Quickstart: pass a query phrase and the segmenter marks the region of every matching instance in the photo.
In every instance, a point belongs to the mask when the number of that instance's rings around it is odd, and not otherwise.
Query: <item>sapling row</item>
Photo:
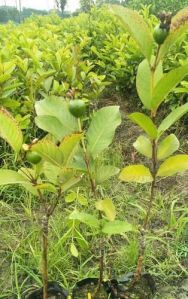
[[[144,108],[149,113],[144,113],[136,112],[129,115],[129,119],[139,126],[143,130],[145,134],[140,136],[133,145],[136,151],[150,160],[150,168],[140,164],[127,166],[121,172],[119,178],[121,181],[139,183],[143,184],[147,183],[151,184],[149,199],[145,218],[140,233],[140,249],[135,277],[133,285],[140,279],[143,266],[143,262],[146,246],[146,236],[147,232],[150,228],[150,220],[152,213],[152,209],[155,198],[155,192],[158,180],[175,174],[184,171],[188,170],[188,155],[172,155],[178,150],[180,145],[177,137],[173,134],[169,134],[168,130],[184,115],[188,112],[188,103],[176,108],[172,112],[159,122],[158,116],[160,107],[167,97],[188,73],[188,64],[181,66],[166,73],[163,70],[163,61],[171,46],[185,33],[188,28],[188,9],[184,9],[172,18],[172,15],[164,12],[159,15],[160,23],[154,28],[153,36],[144,20],[138,13],[119,6],[112,6],[111,10],[121,21],[126,30],[128,30],[131,36],[136,40],[141,52],[145,57],[138,67],[136,82],[137,91]]]

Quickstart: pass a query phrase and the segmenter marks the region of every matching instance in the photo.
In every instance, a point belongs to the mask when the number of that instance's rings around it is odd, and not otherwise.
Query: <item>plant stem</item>
[[[84,158],[86,166],[89,179],[91,185],[91,189],[93,194],[95,197],[96,200],[97,198],[97,192],[95,180],[93,179],[90,167],[89,159],[84,138],[82,138],[81,141],[84,154]],[[103,239],[101,235],[100,236],[100,251],[99,270],[99,276],[98,285],[95,293],[93,297],[97,299],[98,293],[100,292],[102,283],[103,282],[104,264],[104,254],[103,243]],[[80,119],[78,119],[79,132],[83,133]],[[98,218],[100,220],[102,220],[102,215],[101,211],[99,211]],[[102,231],[102,227],[100,227],[100,231]]]
[[[141,231],[140,250],[138,259],[137,263],[137,267],[133,282],[133,285],[140,279],[142,271],[144,255],[145,253],[146,245],[145,243],[146,233],[149,228],[149,220],[151,213],[152,208],[155,197],[156,178],[157,166],[157,147],[156,140],[153,140],[152,143],[152,172],[153,180],[151,186],[150,196],[149,203],[145,219],[142,230]]]
[[[99,267],[100,271],[99,280],[98,282],[97,293],[100,292],[101,286],[103,281],[104,267],[104,253],[103,244],[104,246],[103,241],[104,241],[101,235],[100,240],[100,256]],[[101,220],[102,218],[102,214],[100,210],[99,213],[99,217],[97,217]],[[100,227],[100,232],[102,229],[102,227]]]
[[[145,241],[146,237],[146,233],[149,228],[149,220],[151,213],[155,196],[156,179],[157,167],[157,140],[155,139],[153,140],[152,141],[152,173],[153,181],[152,181],[150,194],[149,203],[146,215],[143,226],[141,230],[140,246],[138,259],[137,263],[137,267],[132,285],[132,287],[134,286],[136,282],[140,279],[142,271],[143,266],[143,262],[146,246]],[[158,63],[158,58],[160,51],[160,44],[157,49],[157,50],[154,63],[150,68],[152,73],[152,89],[154,89],[154,79],[155,71],[157,67]],[[156,111],[151,111],[151,119],[155,125]]]
[[[43,248],[42,260],[43,262],[43,299],[48,299],[48,227],[49,219],[48,215],[46,215],[43,217],[42,226],[42,230]]]

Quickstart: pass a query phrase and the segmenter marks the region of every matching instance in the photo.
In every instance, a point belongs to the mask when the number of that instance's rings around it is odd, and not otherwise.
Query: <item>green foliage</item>
[[[20,151],[23,141],[23,136],[18,124],[12,117],[5,109],[1,108],[0,111],[0,124],[1,122],[0,129],[0,137],[4,138],[12,147],[17,153]]]
[[[106,107],[101,109],[95,113],[93,117],[86,136],[88,144],[88,151],[94,159],[105,149],[110,145],[113,139],[116,128],[120,125],[121,121],[121,116],[119,111],[119,107],[113,106],[109,107]]]
[[[138,44],[141,51],[146,58],[150,61],[151,56],[152,52],[152,47],[153,39],[150,31],[147,24],[141,17],[137,12],[124,8],[120,6],[111,6],[111,9],[113,13],[114,14],[119,18],[132,37],[135,39]]]
[[[187,6],[187,1],[185,0],[176,1],[172,0],[137,0],[129,0],[125,2],[125,5],[129,6],[130,8],[137,9],[137,10],[141,9],[142,5],[150,5],[151,12],[157,14],[164,10],[166,11],[170,11],[175,12]]]

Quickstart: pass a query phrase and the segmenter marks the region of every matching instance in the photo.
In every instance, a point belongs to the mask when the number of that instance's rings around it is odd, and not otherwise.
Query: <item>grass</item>
[[[33,285],[41,286],[40,263],[41,256],[40,251],[41,247],[40,242],[40,231],[38,223],[38,218],[40,221],[40,213],[37,202],[33,202],[30,196],[19,190],[20,196],[13,197],[14,190],[6,189],[2,193],[6,192],[6,196],[8,203],[1,201],[0,210],[1,215],[0,219],[1,233],[1,264],[0,287],[3,292],[0,298],[7,298],[7,294],[15,293],[19,296],[26,287]],[[186,214],[188,209],[184,205],[180,194],[171,193],[166,195],[158,194],[152,217],[153,226],[152,230],[147,239],[147,251],[145,259],[145,269],[150,271],[160,281],[167,283],[179,279],[188,274],[183,262],[187,259],[188,251],[186,244],[187,236],[186,232],[188,221]],[[49,254],[50,272],[50,279],[57,280],[66,288],[71,288],[77,280],[87,277],[97,276],[97,258],[96,237],[84,226],[78,226],[77,228],[90,245],[76,243],[80,253],[79,259],[72,258],[69,252],[69,247],[72,237],[76,239],[71,227],[72,223],[67,223],[65,220],[68,213],[72,208],[65,212],[61,211],[61,205],[60,205],[51,223],[51,237]],[[117,237],[108,240],[105,247],[106,253],[106,277],[116,276],[130,271],[134,271],[138,254],[138,236],[132,235]],[[125,185],[119,185],[119,191],[114,198],[119,212],[120,218],[128,218],[134,223],[141,223],[145,211],[143,202],[147,195],[148,190],[140,190],[139,187],[133,187],[132,194],[130,194],[130,187]],[[118,183],[114,181],[114,186]]]

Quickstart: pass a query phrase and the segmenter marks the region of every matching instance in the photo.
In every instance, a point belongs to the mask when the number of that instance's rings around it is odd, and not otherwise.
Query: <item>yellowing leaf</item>
[[[14,118],[3,108],[0,108],[0,136],[8,142],[15,152],[19,152],[22,146],[23,140],[23,138],[21,130],[18,125],[18,124]]]
[[[111,221],[114,221],[116,216],[116,210],[114,205],[111,199],[108,198],[106,199],[101,200],[96,203],[96,208],[101,211],[105,213],[106,217]]]
[[[151,173],[149,169],[143,165],[132,165],[124,168],[121,172],[119,178],[121,181],[128,182],[145,183],[154,181]]]
[[[152,146],[151,142],[148,138],[144,136],[140,136],[133,145],[136,150],[143,155],[149,158],[153,157],[152,156]]]
[[[78,257],[79,254],[77,249],[74,243],[71,243],[70,249],[71,253],[74,257]]]
[[[161,165],[157,173],[157,176],[164,177],[171,176],[177,173],[182,172],[188,170],[188,155],[177,155],[169,158],[161,164]]]
[[[168,157],[174,153],[174,152],[178,150],[179,146],[179,142],[177,138],[174,134],[172,134],[168,136],[159,144],[157,152],[157,158],[158,160],[162,160]]]

